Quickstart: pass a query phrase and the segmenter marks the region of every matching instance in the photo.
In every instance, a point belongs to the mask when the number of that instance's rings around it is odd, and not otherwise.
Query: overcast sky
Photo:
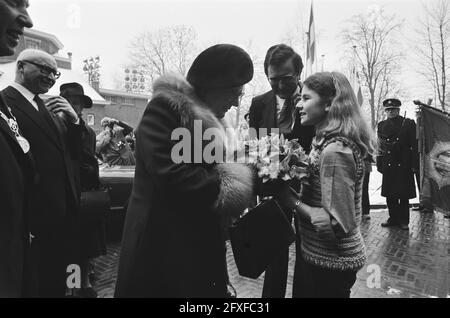
[[[102,86],[106,88],[114,86],[113,76],[122,76],[122,65],[127,63],[129,42],[143,30],[155,30],[161,27],[179,24],[191,25],[196,31],[200,45],[206,47],[214,43],[231,43],[242,45],[252,41],[252,53],[263,57],[268,47],[281,41],[289,30],[293,29],[296,23],[307,23],[311,0],[226,0],[195,1],[191,0],[167,0],[163,1],[149,0],[30,0],[29,12],[33,20],[35,29],[54,34],[65,46],[61,53],[73,52],[73,69],[81,71],[83,58],[100,55],[102,63]],[[344,48],[339,34],[354,14],[364,13],[377,6],[382,6],[390,13],[395,13],[398,19],[405,19],[403,34],[398,40],[407,54],[410,49],[408,40],[414,39],[413,28],[415,21],[422,11],[422,0],[395,0],[391,1],[375,0],[314,0],[315,25],[318,38],[318,56],[325,54],[325,69],[345,71],[346,65],[342,65],[342,55]],[[412,98],[425,98],[426,91],[414,72],[409,61],[405,60],[403,74]],[[305,52],[299,52],[303,57]]]

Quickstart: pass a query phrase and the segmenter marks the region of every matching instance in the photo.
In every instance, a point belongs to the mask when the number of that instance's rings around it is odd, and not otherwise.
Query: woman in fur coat
[[[225,219],[238,215],[251,204],[253,193],[252,171],[247,166],[236,163],[211,163],[201,156],[207,142],[193,130],[201,122],[201,133],[212,127],[221,134],[215,141],[225,144],[223,118],[229,107],[237,104],[245,83],[249,82],[253,76],[253,64],[247,53],[237,46],[221,44],[208,48],[197,57],[189,71],[186,79],[175,75],[164,75],[154,83],[153,94],[137,130],[136,141],[136,168],[133,189],[126,217],[115,297],[225,297],[227,290],[227,277],[222,225]],[[175,154],[181,154],[175,150],[181,141],[173,137],[176,131],[189,132],[190,138],[187,142],[191,148],[182,150],[183,162]]]

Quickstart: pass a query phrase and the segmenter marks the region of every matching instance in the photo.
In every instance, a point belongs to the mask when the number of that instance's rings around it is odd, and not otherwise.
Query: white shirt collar
[[[39,111],[38,105],[37,104],[34,100],[35,96],[35,94],[34,94],[26,88],[20,84],[16,82],[15,82],[10,85],[14,88],[20,93],[21,93],[26,100],[38,111]]]

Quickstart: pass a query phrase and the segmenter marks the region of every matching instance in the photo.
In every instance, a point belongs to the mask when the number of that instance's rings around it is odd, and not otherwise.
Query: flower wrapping
[[[251,140],[246,143],[246,147],[248,151],[250,162],[256,166],[259,178],[265,183],[269,181],[278,180],[288,181],[295,179],[305,183],[308,176],[308,156],[297,140],[287,140],[282,136],[276,135],[265,136],[257,140]]]

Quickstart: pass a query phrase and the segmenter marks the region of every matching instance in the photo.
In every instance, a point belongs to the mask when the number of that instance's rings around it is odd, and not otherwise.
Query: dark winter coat
[[[95,155],[96,145],[96,135],[93,129],[86,124],[83,119],[80,119],[81,137],[81,154],[79,160],[73,162],[77,191],[78,195],[83,191],[89,191],[97,189],[100,187],[99,172],[99,166]]]
[[[32,160],[29,151],[26,155],[20,146],[6,121],[0,118],[0,240],[0,298],[13,297],[33,296],[33,292],[24,289],[24,283],[27,279],[30,287],[32,285],[30,281],[31,277],[27,276],[31,264],[27,255],[29,252],[29,219],[33,209],[29,202],[29,197],[34,185],[34,169]],[[7,105],[0,93],[0,108],[4,113],[8,112]]]
[[[188,129],[194,137],[192,128],[195,120],[201,120],[203,131],[209,128],[217,128],[223,130],[222,124],[205,105],[198,100],[192,87],[183,79],[174,75],[167,75],[160,78],[154,85],[153,96],[147,107],[137,130],[136,141],[136,167],[134,184],[125,222],[116,291],[115,297],[225,297],[226,289],[226,265],[222,224],[224,217],[241,213],[251,202],[253,193],[252,172],[247,166],[239,164],[175,163],[171,157],[172,147],[179,142],[171,138],[174,129],[182,127]]]
[[[383,174],[382,187],[382,196],[386,197],[395,198],[411,199],[416,197],[414,177],[413,169],[418,169],[418,161],[416,133],[416,126],[413,120],[399,116],[381,121],[378,125],[379,154],[377,157],[377,170]]]

